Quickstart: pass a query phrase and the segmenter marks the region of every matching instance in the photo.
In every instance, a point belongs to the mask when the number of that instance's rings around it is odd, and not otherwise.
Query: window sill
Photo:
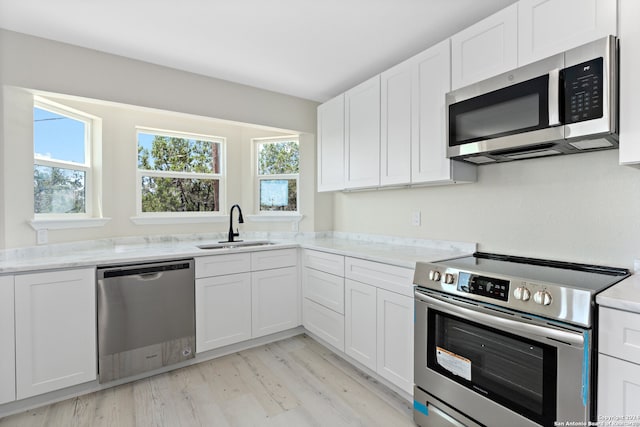
[[[189,224],[212,223],[216,223],[227,222],[229,219],[228,215],[224,215],[216,216],[211,215],[207,216],[186,216],[182,217],[170,216],[142,216],[130,217],[130,220],[136,225],[154,225],[177,224]]]
[[[102,227],[108,223],[112,218],[75,218],[73,219],[35,219],[30,221],[30,225],[35,231],[45,229],[51,230],[70,229]]]
[[[245,215],[244,217],[250,222],[299,222],[303,219],[303,215],[299,214],[263,214],[259,215]]]

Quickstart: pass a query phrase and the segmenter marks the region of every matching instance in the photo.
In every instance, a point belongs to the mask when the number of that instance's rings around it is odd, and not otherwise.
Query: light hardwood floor
[[[137,426],[268,426],[336,426],[413,426],[411,406],[408,402],[307,336],[301,335],[131,383],[93,393],[0,419],[0,427],[63,426],[110,426],[114,427]]]

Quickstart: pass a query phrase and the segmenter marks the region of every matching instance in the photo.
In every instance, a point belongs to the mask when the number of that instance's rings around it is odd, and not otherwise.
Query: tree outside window
[[[138,156],[139,212],[144,213],[178,213],[217,212],[221,211],[222,154],[224,139],[217,137],[140,129],[138,133]]]
[[[262,213],[273,212],[298,212],[299,149],[298,136],[295,137],[263,139],[254,140],[256,144],[258,201],[259,207],[258,211]]]

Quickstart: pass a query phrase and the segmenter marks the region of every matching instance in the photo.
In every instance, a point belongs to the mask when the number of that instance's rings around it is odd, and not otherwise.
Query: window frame
[[[56,114],[64,116],[77,121],[83,122],[85,126],[84,133],[84,162],[82,163],[60,160],[39,156],[37,155],[34,140],[33,153],[33,167],[39,166],[52,167],[84,172],[85,176],[84,188],[85,194],[85,199],[84,204],[85,212],[79,213],[35,213],[35,194],[33,195],[34,201],[33,213],[35,221],[46,220],[66,220],[94,218],[94,206],[96,202],[94,188],[93,148],[94,142],[94,122],[97,118],[91,115],[38,96],[34,96],[33,107],[41,109]]]
[[[136,179],[136,216],[139,218],[159,219],[163,218],[170,219],[184,219],[217,216],[225,216],[226,206],[226,138],[218,136],[208,135],[191,132],[181,131],[176,131],[140,126],[136,126],[136,155],[135,159]],[[139,137],[140,133],[169,137],[211,142],[220,144],[220,173],[217,174],[211,173],[147,170],[138,168],[138,159],[137,152]],[[167,178],[182,178],[189,179],[218,180],[219,184],[219,207],[218,211],[169,212],[142,212],[142,180],[143,176]],[[142,219],[139,223],[145,223]]]
[[[299,135],[290,135],[286,136],[253,138],[253,156],[254,186],[254,212],[259,216],[291,216],[295,217],[299,216],[301,212],[300,205],[300,171],[296,174],[279,174],[263,175],[259,174],[259,166],[258,162],[259,158],[258,152],[260,144],[270,143],[289,142],[295,140],[298,146],[298,156],[300,152],[300,140]],[[261,210],[260,195],[260,182],[263,180],[279,180],[277,179],[287,180],[296,179],[296,211],[287,211],[281,210],[269,211]]]

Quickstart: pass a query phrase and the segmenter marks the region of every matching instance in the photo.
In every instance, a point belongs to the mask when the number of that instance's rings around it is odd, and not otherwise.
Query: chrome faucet
[[[234,208],[237,208],[239,214],[238,219],[238,223],[244,223],[244,222],[241,209],[239,205],[235,204],[231,207],[229,217],[230,215],[230,222],[228,236],[228,242],[232,242],[237,241],[233,239],[239,236],[239,231],[238,229],[235,233],[233,230],[233,212]],[[237,240],[240,241],[242,240]]]

